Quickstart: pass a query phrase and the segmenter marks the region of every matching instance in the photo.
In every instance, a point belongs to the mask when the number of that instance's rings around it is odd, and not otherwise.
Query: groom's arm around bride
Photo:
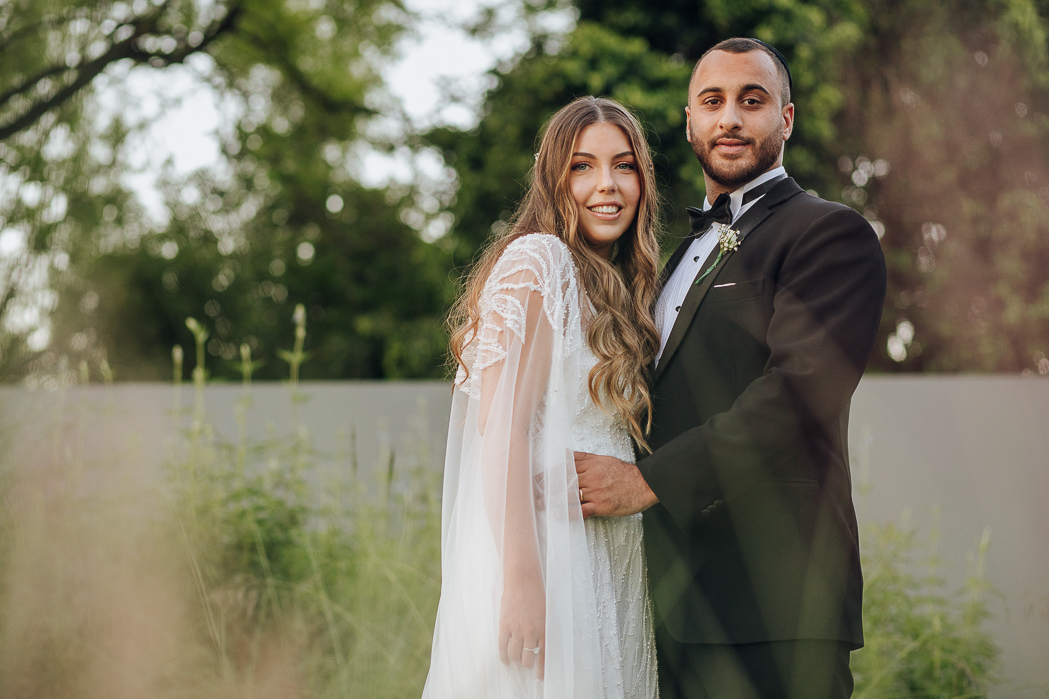
[[[807,194],[782,171],[782,149],[793,128],[789,70],[779,52],[755,40],[729,40],[712,49],[697,63],[688,93],[687,136],[704,169],[709,213],[725,208],[725,227],[704,219],[669,260],[656,316],[663,340],[652,378],[653,405],[652,454],[632,465],[580,453],[577,465],[585,515],[624,515],[643,510],[663,697],[848,697],[853,689],[847,654],[863,643],[860,617],[862,581],[847,451],[848,406],[874,344],[885,293],[885,264],[878,239],[864,218],[851,209]]]

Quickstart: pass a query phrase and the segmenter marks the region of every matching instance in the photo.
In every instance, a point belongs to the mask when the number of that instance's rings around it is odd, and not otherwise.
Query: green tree
[[[157,68],[184,62],[194,54],[214,50],[213,41],[233,31],[242,16],[243,6],[218,3],[205,10],[191,2],[165,2],[161,4],[59,0],[14,0],[0,4],[0,180],[4,195],[0,199],[0,231],[8,238],[7,253],[0,263],[0,375],[17,374],[25,369],[27,336],[43,321],[54,297],[48,283],[49,267],[67,268],[72,241],[99,231],[107,205],[138,215],[126,192],[111,175],[122,164],[119,149],[128,131],[120,122],[96,129],[90,104],[93,83],[104,73],[140,64]],[[98,143],[91,153],[91,141],[97,138]]]
[[[882,222],[889,270],[889,289],[880,343],[872,364],[882,370],[922,371],[1049,372],[1049,282],[1044,272],[1049,262],[1049,68],[1047,49],[1049,6],[1029,0],[1005,3],[891,2],[868,0],[864,39],[845,72],[843,86],[848,99],[838,119],[842,135],[843,200]],[[875,160],[882,160],[882,177],[871,176]]]
[[[218,2],[203,10],[195,2],[170,0],[156,4],[54,2],[36,5],[38,21],[8,12],[5,28],[13,59],[57,66],[50,74],[73,92],[52,84],[47,112],[29,124],[25,105],[0,116],[11,134],[0,153],[24,193],[35,186],[66,203],[55,224],[61,235],[48,229],[46,201],[31,209],[21,197],[3,213],[6,227],[18,226],[28,241],[25,257],[49,260],[53,334],[49,351],[37,356],[28,371],[57,366],[59,356],[108,357],[122,379],[167,377],[172,344],[190,340],[183,321],[192,314],[213,326],[209,348],[212,375],[232,374],[242,341],[269,359],[258,374],[263,378],[283,375],[274,353],[291,331],[291,308],[298,302],[308,307],[316,341],[302,375],[331,378],[440,375],[443,344],[441,318],[446,305],[445,252],[421,239],[408,210],[416,208],[412,188],[367,189],[356,179],[354,147],[365,140],[361,126],[377,114],[382,89],[376,70],[410,20],[398,0],[313,1],[257,0]],[[224,164],[185,178],[169,172],[162,186],[167,221],[151,224],[118,179],[128,168],[127,142],[132,126],[118,116],[100,129],[89,113],[99,105],[97,91],[78,76],[95,55],[115,57],[96,74],[116,82],[133,70],[158,71],[185,61],[235,106],[236,122],[224,135]],[[62,134],[62,158],[45,157],[56,134]],[[19,67],[20,74],[42,76],[47,70]],[[21,93],[44,94],[40,76],[36,86]]]
[[[461,271],[518,202],[533,157],[536,135],[548,115],[578,95],[603,93],[636,108],[649,130],[669,215],[665,248],[672,248],[687,226],[683,209],[703,197],[701,172],[682,134],[685,84],[693,61],[716,40],[733,35],[757,36],[782,48],[793,69],[798,120],[786,156],[787,169],[805,187],[858,208],[881,231],[890,269],[890,293],[872,366],[885,371],[1049,371],[1049,287],[1046,283],[1049,138],[1046,2],[1040,0],[964,3],[953,0],[796,0],[743,2],[508,0],[527,18],[558,8],[576,12],[576,27],[564,37],[533,27],[531,50],[491,71],[495,80],[474,129],[436,128],[411,140],[414,149],[435,147],[454,170],[454,196],[419,207],[420,192],[402,186],[371,192],[355,178],[352,154],[363,122],[375,114],[376,63],[408,20],[395,0],[295,3],[285,0],[226,0],[203,10],[187,0],[135,4],[11,1],[0,8],[0,127],[12,133],[0,143],[0,235],[24,244],[0,246],[0,373],[20,373],[35,314],[57,304],[51,354],[37,357],[36,366],[56,365],[58,354],[108,352],[124,379],[162,376],[170,344],[186,339],[182,316],[212,317],[213,372],[223,373],[242,340],[269,356],[290,329],[290,303],[309,307],[318,340],[305,373],[330,377],[439,375],[443,337],[439,320],[452,291],[447,269]],[[113,60],[96,75],[118,81],[129,72],[197,60],[216,88],[242,106],[234,130],[226,135],[227,169],[167,182],[168,222],[151,227],[118,176],[129,168],[126,145],[135,125],[117,119],[99,125],[92,83],[78,83],[107,55]],[[429,218],[451,215],[453,230],[435,245],[419,238]],[[490,7],[474,26],[476,32],[502,32]]]

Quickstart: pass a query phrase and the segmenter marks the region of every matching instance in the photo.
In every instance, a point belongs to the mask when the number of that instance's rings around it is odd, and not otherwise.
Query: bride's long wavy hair
[[[513,240],[529,233],[546,232],[561,238],[571,250],[583,288],[596,312],[587,326],[586,341],[598,360],[589,375],[589,393],[595,403],[605,411],[604,395],[625,420],[634,440],[649,452],[646,437],[651,428],[651,400],[646,375],[660,344],[652,313],[657,294],[659,202],[651,153],[639,121],[623,106],[609,98],[580,97],[554,114],[544,127],[526,195],[501,235],[492,240],[463,282],[463,290],[449,317],[450,351],[455,363],[469,372],[462,359],[463,348],[475,337],[480,325],[479,304],[484,284],[500,255]],[[578,226],[578,210],[569,187],[570,166],[576,140],[585,127],[602,122],[619,127],[627,138],[634,153],[641,189],[636,219],[614,245],[608,260],[592,250]]]

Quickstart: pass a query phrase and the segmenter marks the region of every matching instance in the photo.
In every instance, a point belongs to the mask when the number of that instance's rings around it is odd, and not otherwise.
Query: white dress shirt
[[[695,279],[702,272],[701,267],[713,250],[717,243],[717,236],[711,233],[712,226],[692,241],[690,246],[667,282],[657,302],[654,314],[654,319],[661,336],[660,348],[655,361],[658,364],[677,318],[682,303]],[[730,208],[733,224],[756,202],[762,198],[763,194],[742,206],[742,200],[746,192],[771,179],[785,174],[785,169],[781,166],[768,171],[730,194]],[[705,196],[703,209],[708,211],[712,205]]]

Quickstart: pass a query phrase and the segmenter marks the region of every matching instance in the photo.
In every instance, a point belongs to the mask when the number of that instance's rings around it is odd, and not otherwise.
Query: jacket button
[[[721,507],[724,503],[720,500],[716,500],[711,504],[711,509],[715,509]]]
[[[709,508],[704,508],[700,513],[701,518],[705,519],[709,519],[709,518],[712,514]]]

